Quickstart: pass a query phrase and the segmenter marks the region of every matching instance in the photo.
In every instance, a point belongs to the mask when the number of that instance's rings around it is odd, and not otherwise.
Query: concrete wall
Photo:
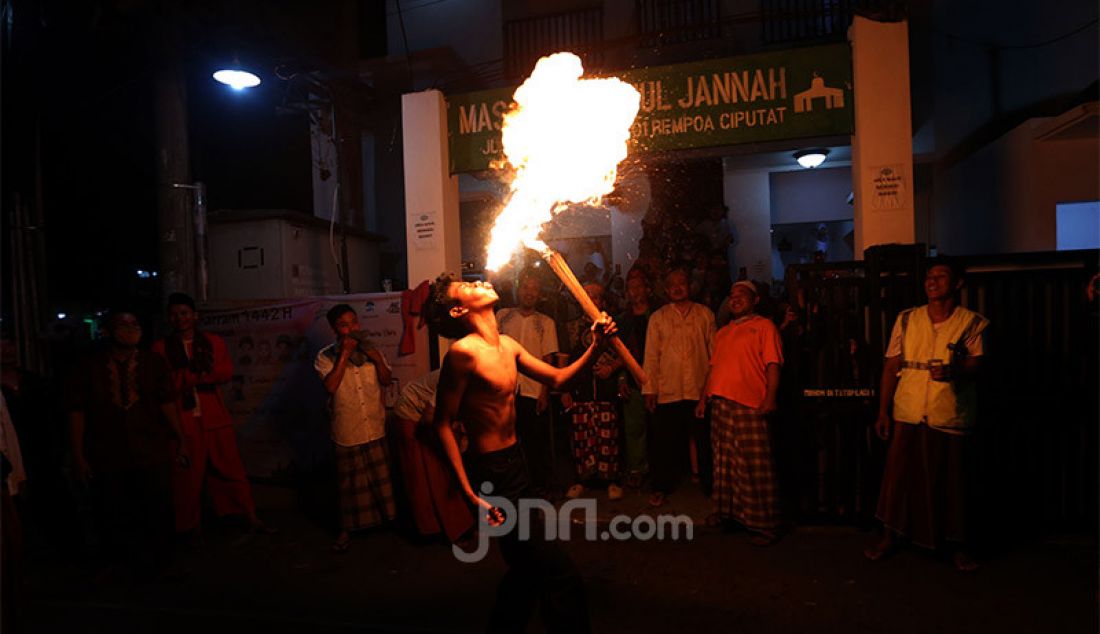
[[[1062,202],[1081,202],[1100,199],[1100,142],[1095,138],[1048,141],[1036,139],[1035,134],[1047,119],[1033,119],[1017,127],[940,176],[937,182],[934,236],[941,252],[949,254],[967,254],[1056,250],[1056,204]]]
[[[723,199],[729,210],[729,220],[734,239],[730,260],[731,271],[735,276],[741,267],[745,267],[750,278],[763,281],[770,281],[771,271],[771,190],[768,170],[735,170],[724,168],[723,181]]]
[[[852,188],[850,167],[837,168],[776,172],[770,174],[771,224],[784,224],[841,220],[853,219],[853,207],[846,202]]]
[[[938,153],[947,152],[999,115],[1021,111],[1052,98],[1080,92],[1100,76],[1100,59],[1097,55],[1097,24],[1058,41],[1051,41],[1097,19],[1100,8],[1094,0],[1072,0],[1058,3],[1056,10],[1041,2],[1006,4],[999,0],[971,0],[967,2],[936,2],[933,15],[934,23],[936,149]],[[1023,47],[1044,42],[1050,43],[1030,48]]]
[[[503,34],[501,0],[463,0],[459,2],[437,2],[414,5],[403,3],[400,17],[395,0],[387,0],[387,35],[389,55],[396,57],[405,57],[405,41],[407,37],[408,50],[414,52],[446,47],[453,49],[458,56],[469,65],[499,59],[501,55]],[[399,17],[404,19],[404,35]]]
[[[1044,249],[1053,250],[1057,248],[1057,203],[1100,201],[1100,140],[1093,138],[1056,141],[1037,141],[1035,149],[1035,197],[1032,210],[1021,210],[1025,214],[1036,213],[1041,220]],[[1013,233],[1013,240],[1021,238]],[[1013,223],[1013,227],[1019,228],[1018,223]]]

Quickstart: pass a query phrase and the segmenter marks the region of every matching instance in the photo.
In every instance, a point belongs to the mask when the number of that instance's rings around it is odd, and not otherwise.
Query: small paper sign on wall
[[[871,192],[870,209],[877,211],[886,211],[900,209],[908,206],[906,202],[906,187],[904,175],[904,166],[900,164],[875,167],[869,170],[869,179],[872,185]]]
[[[436,211],[426,211],[421,213],[416,216],[413,224],[413,243],[415,248],[419,250],[424,250],[435,249],[437,246],[436,239],[438,219]]]

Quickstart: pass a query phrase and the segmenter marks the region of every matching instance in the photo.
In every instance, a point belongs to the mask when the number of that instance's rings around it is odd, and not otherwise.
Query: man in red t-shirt
[[[759,545],[775,543],[779,521],[777,484],[766,416],[776,410],[776,399],[782,362],[781,340],[775,324],[753,312],[759,300],[756,286],[746,279],[732,284],[728,302],[733,320],[717,332],[702,397],[697,404],[695,414],[701,418],[705,415],[708,399],[711,406],[711,433],[714,469],[713,498],[717,511],[706,519],[710,526],[734,519],[754,533],[753,543]]]

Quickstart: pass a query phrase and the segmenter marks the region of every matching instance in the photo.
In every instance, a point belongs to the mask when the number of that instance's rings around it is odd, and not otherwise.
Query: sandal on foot
[[[652,507],[659,507],[665,504],[666,500],[665,494],[661,492],[655,492],[650,496],[649,501],[649,505]]]
[[[349,536],[334,541],[331,546],[331,550],[336,553],[340,553],[345,552],[349,549],[351,544],[351,540],[350,536]]]
[[[584,493],[585,487],[581,484],[574,484],[566,491],[565,496],[570,499],[574,499],[580,496]]]

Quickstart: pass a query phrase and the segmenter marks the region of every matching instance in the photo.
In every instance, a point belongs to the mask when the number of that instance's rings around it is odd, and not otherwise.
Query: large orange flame
[[[492,230],[486,268],[496,271],[506,264],[520,244],[541,252],[548,249],[538,238],[542,228],[556,213],[574,203],[596,204],[613,189],[618,165],[626,156],[631,126],[639,108],[640,95],[634,87],[616,78],[581,79],[583,71],[580,59],[572,53],[558,53],[540,59],[530,77],[516,90],[514,97],[517,107],[504,116],[502,138],[504,155],[515,171],[508,199]]]

